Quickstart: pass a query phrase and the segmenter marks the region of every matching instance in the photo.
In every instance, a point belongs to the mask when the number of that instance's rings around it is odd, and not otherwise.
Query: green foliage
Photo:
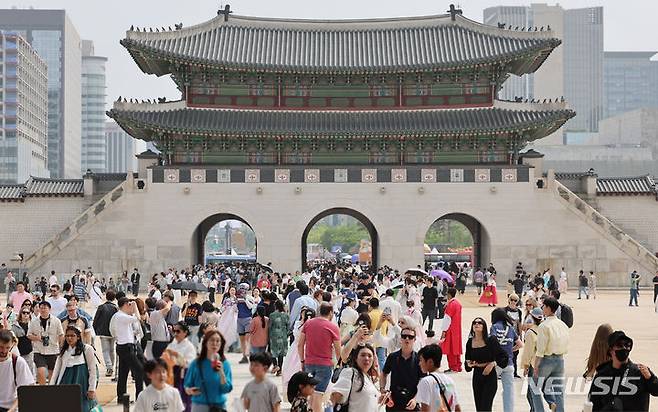
[[[307,239],[307,243],[317,243],[322,245],[326,250],[330,250],[335,245],[341,245],[343,252],[353,254],[358,253],[361,240],[370,240],[370,236],[365,226],[355,219],[347,219],[342,224],[332,225],[328,219],[324,219],[315,224],[309,232]]]
[[[438,220],[433,223],[428,230],[425,237],[425,243],[431,247],[434,246],[442,246],[442,248],[457,248],[473,246],[473,239],[469,230],[462,224],[453,220]]]

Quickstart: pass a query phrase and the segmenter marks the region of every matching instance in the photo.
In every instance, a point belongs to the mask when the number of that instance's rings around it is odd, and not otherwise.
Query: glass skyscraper
[[[605,117],[611,117],[640,108],[658,108],[658,60],[651,59],[658,55],[657,51],[639,52],[604,52],[604,79],[605,101],[604,105]]]
[[[10,9],[1,9],[0,14],[0,29],[16,32],[28,41],[48,66],[48,168],[52,178],[79,178],[81,167],[81,52],[80,37],[64,10]]]
[[[106,151],[105,128],[106,117],[105,112],[106,84],[106,57],[95,56],[93,42],[86,40],[82,40],[82,134],[81,169],[82,175],[88,170],[95,172],[104,172],[106,168]]]
[[[134,138],[128,134],[114,121],[107,121],[105,124],[105,133],[107,156],[107,165],[106,172],[111,173],[120,173],[133,171],[137,171],[137,160],[135,155],[140,153],[146,150],[146,142]]]

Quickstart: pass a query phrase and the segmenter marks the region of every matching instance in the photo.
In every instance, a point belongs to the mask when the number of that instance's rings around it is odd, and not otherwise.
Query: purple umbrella
[[[431,271],[431,276],[437,277],[441,280],[446,280],[451,283],[453,282],[453,278],[452,277],[449,273],[442,269],[436,269]]]

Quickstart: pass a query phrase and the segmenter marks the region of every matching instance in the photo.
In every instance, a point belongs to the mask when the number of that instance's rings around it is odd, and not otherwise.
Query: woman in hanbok
[[[235,287],[230,287],[227,292],[223,297],[219,320],[216,327],[221,331],[225,339],[227,348],[231,347],[238,340],[237,327],[237,315],[238,317],[236,290]]]
[[[96,279],[94,279],[92,285],[89,291],[90,301],[92,308],[95,309],[99,306],[104,303],[104,296],[100,282]]]
[[[87,412],[91,409],[96,406],[97,366],[93,347],[83,343],[82,339],[81,332],[76,326],[70,325],[65,329],[65,342],[56,361],[51,380],[51,385],[80,385],[80,396],[83,412]]]
[[[563,294],[567,292],[568,286],[567,275],[566,273],[563,269],[560,274],[559,285],[559,290],[561,294]]]
[[[274,367],[271,373],[275,373],[277,376],[281,376],[283,363],[283,359],[288,350],[288,333],[289,317],[285,310],[283,301],[279,300],[276,300],[275,305],[276,311],[269,315],[270,322],[269,341],[270,352],[274,361]]]
[[[293,329],[293,335],[294,339],[290,346],[288,351],[283,360],[282,375],[284,390],[293,374],[302,370],[301,360],[300,360],[296,342],[301,332],[302,327],[306,321],[315,317],[315,311],[309,308],[305,308],[301,311],[299,319],[296,320]]]
[[[495,274],[490,274],[483,292],[479,299],[479,303],[483,304],[487,304],[489,306],[496,306],[498,302],[497,297],[497,291],[495,278]]]

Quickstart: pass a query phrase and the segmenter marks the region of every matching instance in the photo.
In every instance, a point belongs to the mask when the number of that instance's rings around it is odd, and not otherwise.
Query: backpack
[[[18,388],[17,381],[17,376],[16,369],[18,356],[14,354],[12,354],[12,366],[14,378],[14,383],[16,388]]]
[[[570,328],[572,328],[573,324],[573,311],[571,307],[565,304],[560,304],[561,310],[561,320]]]

